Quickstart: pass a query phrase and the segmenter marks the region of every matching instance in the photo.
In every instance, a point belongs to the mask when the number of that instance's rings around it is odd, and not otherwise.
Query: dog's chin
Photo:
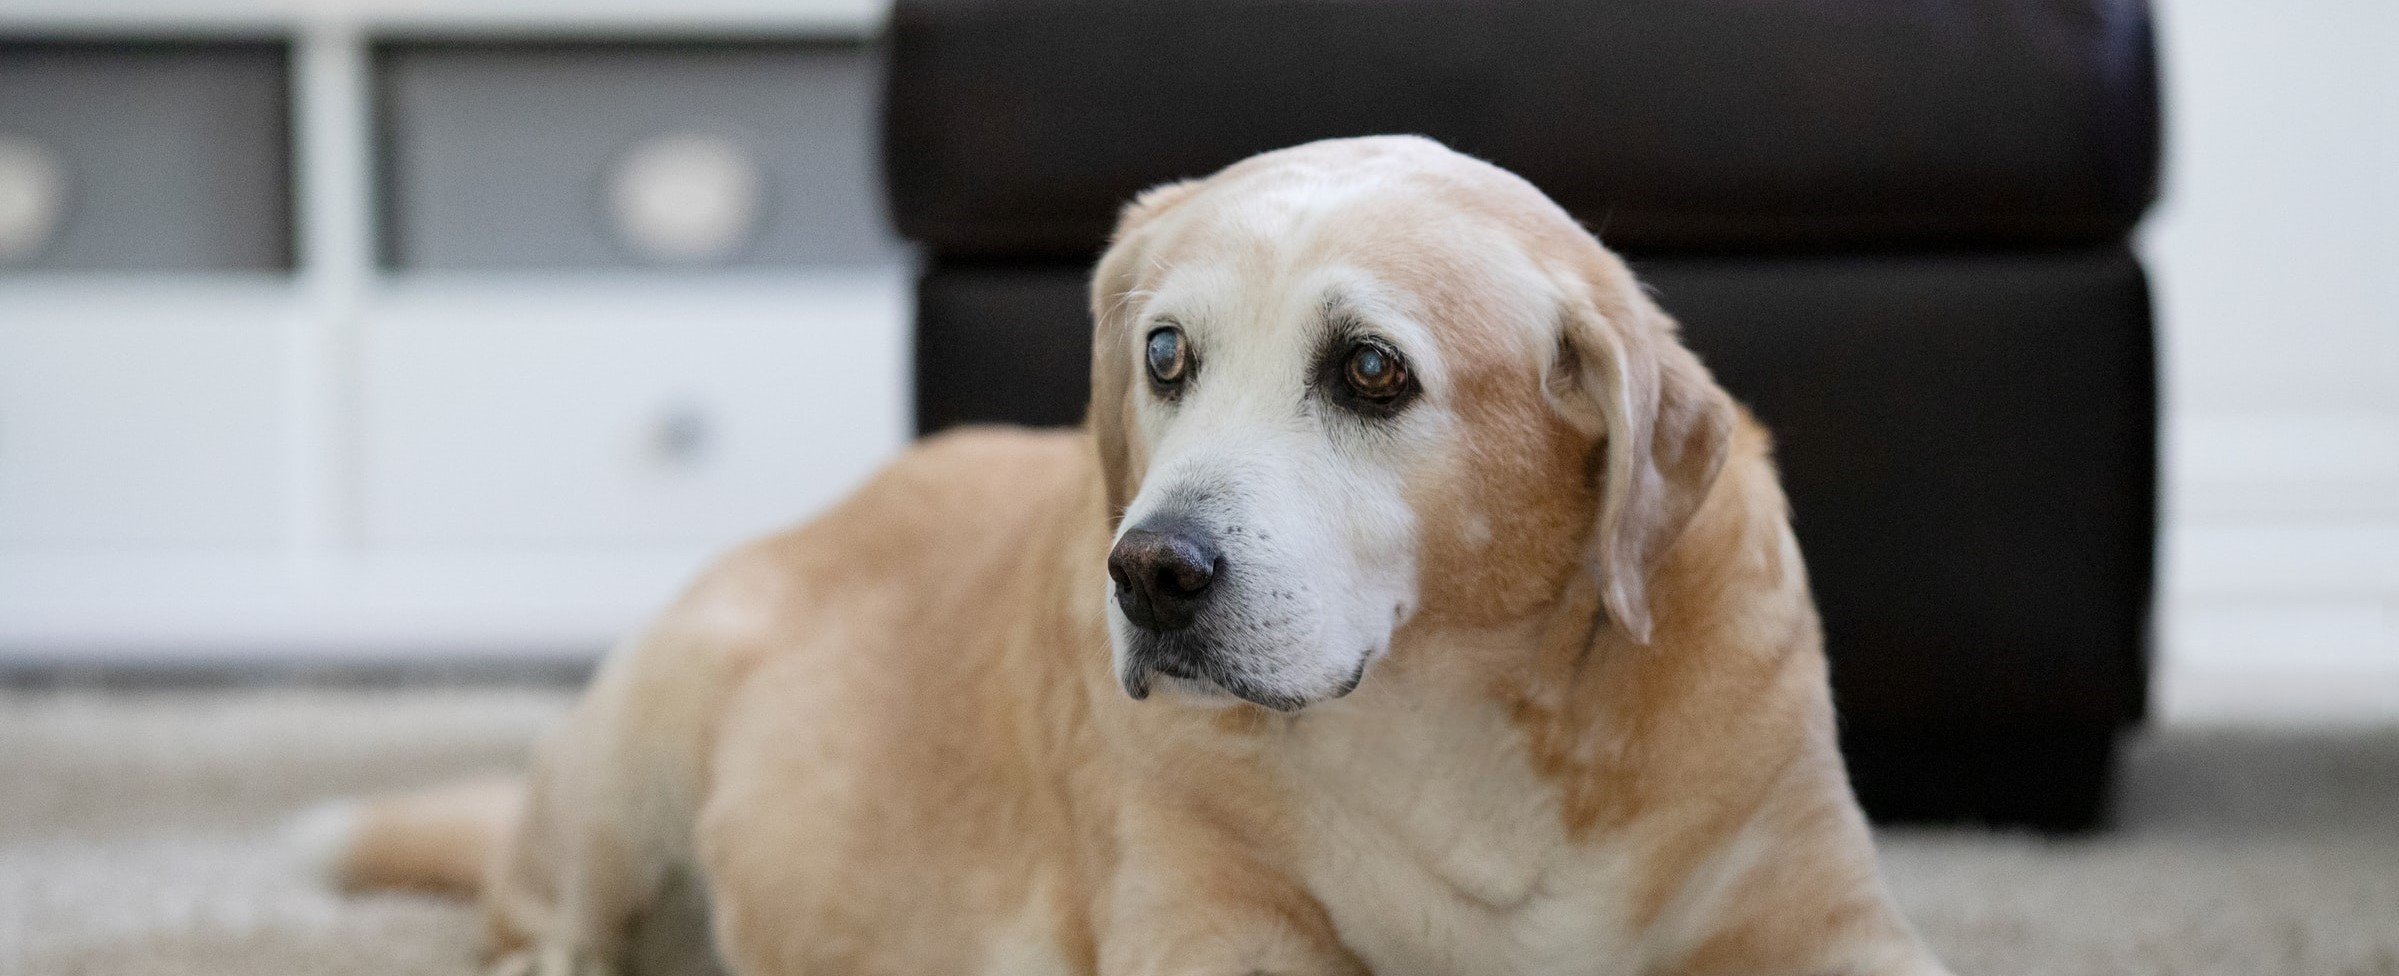
[[[1369,660],[1363,657],[1352,676],[1343,683],[1314,694],[1286,691],[1269,686],[1243,673],[1193,668],[1173,662],[1156,661],[1130,664],[1119,676],[1125,692],[1136,701],[1145,700],[1153,695],[1201,707],[1226,708],[1245,702],[1282,713],[1294,713],[1315,704],[1343,697],[1357,688]]]
[[[1234,707],[1245,701],[1215,682],[1202,678],[1185,677],[1154,671],[1140,677],[1126,676],[1127,693],[1137,700],[1146,700],[1152,697],[1198,707],[1218,709]]]
[[[1146,700],[1154,695],[1192,705],[1211,708],[1228,708],[1244,702],[1282,713],[1295,713],[1320,699],[1273,691],[1237,676],[1202,676],[1149,668],[1139,674],[1129,673],[1124,676],[1125,691],[1136,700]]]

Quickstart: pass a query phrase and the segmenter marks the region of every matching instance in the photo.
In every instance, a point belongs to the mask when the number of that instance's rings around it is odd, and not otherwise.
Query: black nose
[[[1118,603],[1128,619],[1139,627],[1154,631],[1174,631],[1189,627],[1200,608],[1204,606],[1223,561],[1219,551],[1203,536],[1179,525],[1154,528],[1139,527],[1126,531],[1114,546],[1108,564]]]

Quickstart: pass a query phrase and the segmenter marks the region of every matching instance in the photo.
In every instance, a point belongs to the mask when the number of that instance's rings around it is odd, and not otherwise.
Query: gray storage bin
[[[540,43],[388,43],[376,50],[384,265],[403,271],[664,266],[755,267],[888,264],[903,252],[885,227],[874,159],[876,56],[865,42],[594,42]]]
[[[278,270],[291,268],[293,252],[288,47],[274,42],[205,43],[0,41],[0,212],[0,270]]]

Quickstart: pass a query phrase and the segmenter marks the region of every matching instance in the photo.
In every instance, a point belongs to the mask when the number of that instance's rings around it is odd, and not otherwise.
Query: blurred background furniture
[[[1257,149],[1340,130],[1428,130],[1532,174],[1637,259],[1729,383],[1778,426],[1825,599],[1868,799],[1935,766],[1874,761],[1914,731],[2007,720],[1946,756],[2047,751],[2058,783],[2091,783],[2103,727],[2138,700],[2130,591],[2138,553],[2102,537],[2139,521],[2097,500],[2130,486],[2142,449],[2097,456],[2140,406],[2137,328],[2084,325],[2138,296],[2122,240],[2146,181],[2141,8],[2120,3],[1630,0],[1585,6],[1443,0],[914,5],[894,14],[883,0],[8,0],[0,3],[0,682],[107,675],[491,668],[572,674],[671,596],[711,553],[820,509],[908,439],[912,371],[955,372],[952,345],[909,356],[918,255],[876,218],[884,53],[900,54],[893,120],[955,124],[892,144],[898,205],[923,241],[929,335],[987,317],[1009,369],[979,371],[971,403],[927,403],[926,424],[995,415],[1071,420],[1083,395],[1080,269],[1120,194]],[[2164,475],[2152,714],[2161,723],[2382,721],[2399,711],[2399,257],[2399,126],[2360,124],[2399,104],[2399,6],[2384,0],[2181,0],[2160,10],[2170,187],[2135,242],[2158,290]],[[2016,790],[2023,775],[1923,790],[1953,799]],[[2026,575],[2027,546],[2060,558],[2049,575]]]
[[[1651,0],[1620,2],[1076,2],[1072,0],[900,0],[891,24],[884,160],[896,227],[925,251],[917,287],[915,417],[920,432],[971,422],[1076,423],[1087,396],[1086,270],[1122,201],[1149,184],[1206,173],[1252,153],[1322,137],[1420,132],[1527,176],[1629,257],[1724,383],[1773,429],[1829,637],[1846,751],[1868,810],[1886,818],[1974,819],[2072,829],[2098,820],[2117,733],[2144,716],[2156,519],[2157,397],[2149,291],[2129,238],[2153,198],[2158,168],[2158,108],[2148,13],[2140,2]]]
[[[0,666],[100,666],[586,661],[664,602],[715,551],[831,502],[906,442],[907,251],[883,222],[874,150],[881,7],[861,0],[515,3],[384,0],[25,0],[0,5]]]

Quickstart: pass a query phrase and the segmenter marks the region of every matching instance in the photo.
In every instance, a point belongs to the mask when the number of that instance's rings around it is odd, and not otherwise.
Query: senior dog
[[[1527,182],[1420,137],[1381,137],[1308,143],[1147,192],[1129,206],[1093,280],[1093,400],[1082,432],[966,432],[928,440],[821,519],[733,553],[607,663],[525,781],[474,786],[351,807],[332,840],[333,867],[352,883],[441,885],[480,890],[500,971],[555,976],[641,969],[677,942],[738,974],[1708,974],[1849,976],[1943,973],[1892,907],[1837,751],[1818,622],[1764,433],[1716,384],[1619,260]]]

